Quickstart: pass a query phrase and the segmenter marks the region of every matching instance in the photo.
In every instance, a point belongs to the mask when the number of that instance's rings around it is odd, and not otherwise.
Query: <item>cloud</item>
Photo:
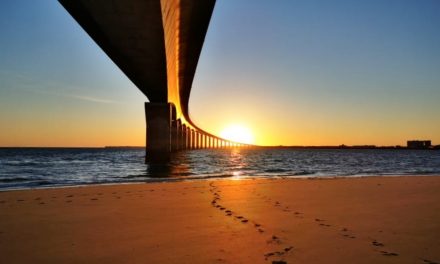
[[[112,104],[118,104],[119,102],[114,101],[106,99],[91,97],[88,96],[74,95],[63,94],[62,96],[68,97],[81,100],[93,102],[99,103]]]
[[[79,87],[67,84],[44,80],[45,81],[34,80],[22,74],[16,74],[3,71],[0,71],[0,74],[6,75],[11,79],[13,79],[13,85],[15,89],[19,89],[26,92],[31,92],[31,93],[48,95],[61,97],[70,98],[83,101],[106,104],[120,104],[123,102],[114,101],[109,99],[80,94],[71,93],[73,92],[67,93],[60,90],[64,90],[72,91],[79,90],[84,90],[84,87]],[[92,90],[91,88],[86,90]]]

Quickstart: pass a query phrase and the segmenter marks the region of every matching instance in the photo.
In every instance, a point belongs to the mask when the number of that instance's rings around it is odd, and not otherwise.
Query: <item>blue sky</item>
[[[251,128],[258,143],[283,145],[368,144],[389,145],[404,144],[406,139],[427,138],[440,145],[440,107],[438,103],[440,99],[440,1],[415,1],[303,1],[219,0],[216,5],[198,67],[190,99],[190,114],[197,124],[215,134],[230,123],[239,123]],[[145,144],[145,126],[143,103],[147,99],[121,72],[56,1],[3,0],[0,4],[0,116],[0,145],[65,146],[137,145]]]

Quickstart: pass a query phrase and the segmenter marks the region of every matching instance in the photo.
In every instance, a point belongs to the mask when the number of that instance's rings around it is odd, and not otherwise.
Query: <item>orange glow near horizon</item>
[[[237,124],[233,124],[224,128],[220,133],[220,137],[235,142],[249,144],[253,144],[254,142],[254,137],[250,129],[244,126]]]

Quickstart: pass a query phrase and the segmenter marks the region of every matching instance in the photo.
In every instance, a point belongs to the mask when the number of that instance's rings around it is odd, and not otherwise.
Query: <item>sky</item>
[[[191,93],[189,109],[192,120],[207,131],[217,135],[230,124],[239,124],[252,130],[256,145],[405,145],[409,139],[431,139],[435,145],[440,143],[440,1],[434,0],[378,0],[352,1],[282,0],[278,1],[248,0],[217,0],[196,73]],[[57,1],[1,0],[0,6],[0,146],[70,146],[145,145],[144,102],[148,100],[128,79],[82,29]]]

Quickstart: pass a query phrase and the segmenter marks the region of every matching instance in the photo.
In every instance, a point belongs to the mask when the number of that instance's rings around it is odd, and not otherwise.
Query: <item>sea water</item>
[[[394,175],[440,175],[440,151],[433,150],[341,149],[290,149],[286,148],[226,149],[213,149],[181,151],[173,154],[172,160],[169,164],[158,166],[151,166],[144,163],[146,150],[130,148],[1,148],[0,153],[0,190],[12,189],[105,183],[118,183],[164,181],[223,178],[232,177],[236,179],[259,177],[348,177]]]

